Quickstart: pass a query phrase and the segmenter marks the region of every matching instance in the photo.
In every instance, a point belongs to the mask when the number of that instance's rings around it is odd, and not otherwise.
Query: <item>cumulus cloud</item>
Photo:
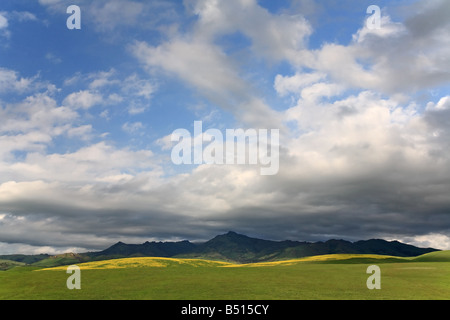
[[[122,125],[122,129],[126,132],[130,134],[136,133],[138,131],[144,128],[144,125],[140,122],[135,122],[131,123],[127,122]]]
[[[95,105],[96,105],[100,104],[103,100],[102,96],[100,94],[91,92],[86,90],[81,90],[81,91],[73,93],[67,96],[63,102],[63,104],[71,108],[76,109],[88,109]]]
[[[151,46],[143,42],[137,42],[131,48],[134,55],[146,66],[150,68],[160,68],[171,73],[180,78],[189,85],[197,90],[205,97],[213,103],[230,112],[241,121],[248,125],[259,127],[279,128],[283,127],[280,116],[263,101],[251,93],[251,88],[248,83],[239,77],[239,73],[232,61],[215,45],[201,41],[188,41],[182,38],[178,38],[157,47]]]
[[[258,5],[257,1],[253,0],[233,0],[229,1],[205,0],[191,0],[185,2],[191,11],[200,18],[196,27],[196,36],[203,38],[212,38],[225,33],[241,32],[246,36],[251,39],[253,49],[258,55],[262,55],[270,59],[280,60],[287,59],[292,61],[296,60],[300,49],[305,48],[305,40],[312,32],[311,27],[307,20],[300,15],[287,15],[289,14],[275,15],[271,14],[268,10]]]
[[[380,29],[368,29],[365,24],[354,34],[352,43],[348,46],[332,43],[327,44],[314,52],[314,59],[308,61],[304,65],[326,73],[335,80],[355,88],[370,89],[389,94],[408,94],[420,90],[442,85],[450,81],[450,75],[448,70],[450,49],[447,32],[449,25],[448,19],[443,19],[442,15],[449,12],[449,4],[445,1],[437,0],[421,6],[421,10],[410,17],[403,23],[393,22],[389,16],[382,16]],[[434,21],[430,25],[422,28],[424,21]]]
[[[17,103],[7,104],[4,108],[0,107],[0,114],[3,120],[0,126],[0,143],[2,147],[1,157],[9,157],[11,152],[16,151],[29,151],[44,150],[54,137],[62,134],[72,127],[71,123],[78,117],[77,113],[65,107],[61,107],[57,105],[56,101],[45,93],[41,93],[26,98],[22,101]]]
[[[87,89],[72,93],[65,98],[64,103],[73,108],[79,108],[88,109],[96,105],[101,105],[106,106],[119,105],[126,100],[127,104],[126,108],[131,115],[141,114],[149,109],[153,95],[157,90],[157,83],[151,79],[144,79],[135,73],[128,75],[123,79],[121,79],[122,75],[113,68],[107,71],[102,71],[85,74],[78,73],[69,78],[64,81],[64,85],[68,87],[72,87],[76,85],[85,85]]]
[[[302,57],[301,53],[305,46],[305,40],[311,32],[311,28],[307,21],[301,16],[275,15],[258,5],[256,1],[247,1],[235,0],[226,2],[210,0],[203,1],[186,1],[185,5],[198,19],[190,32],[186,34],[176,33],[171,35],[169,40],[158,46],[153,46],[143,42],[137,42],[130,48],[134,55],[150,70],[159,69],[170,72],[193,87],[210,101],[233,114],[238,120],[249,126],[279,128],[284,128],[280,115],[276,112],[254,93],[251,85],[241,77],[237,63],[223,51],[221,47],[215,44],[216,39],[225,34],[240,32],[251,40],[251,46],[255,55],[262,56],[270,61],[280,61],[285,60],[294,61]]]
[[[288,94],[299,94],[302,89],[307,86],[318,82],[326,77],[326,75],[322,73],[322,74],[317,72],[311,73],[304,73],[298,72],[293,76],[284,76],[279,74],[275,77],[274,86],[275,89],[279,95],[284,96]]]
[[[13,91],[14,92],[24,92],[30,90],[32,85],[36,83],[36,78],[38,77],[28,78],[21,77],[16,71],[5,68],[0,67],[0,93],[5,93]]]
[[[415,245],[420,247],[424,247],[439,248],[443,250],[450,250],[450,239],[447,235],[441,234],[437,234],[433,233],[431,234],[423,235],[410,238],[401,239],[402,241],[414,244]]]

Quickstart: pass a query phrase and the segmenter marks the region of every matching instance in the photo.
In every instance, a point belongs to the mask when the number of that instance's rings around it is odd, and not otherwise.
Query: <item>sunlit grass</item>
[[[402,260],[409,261],[409,258],[404,258],[392,256],[385,255],[365,254],[328,254],[326,255],[320,255],[301,258],[276,261],[263,262],[243,264],[229,264],[224,267],[253,267],[274,266],[293,265],[298,263],[309,262],[314,262],[318,263],[323,262],[352,262],[353,259],[357,259],[357,262],[362,263],[360,262],[365,260],[369,261],[373,261],[386,262],[383,260],[391,260],[400,261]]]
[[[226,262],[212,261],[197,259],[158,258],[152,257],[138,257],[134,258],[124,258],[89,262],[77,264],[77,265],[81,270],[106,269],[138,268],[151,267],[163,268],[176,265],[180,265],[196,267],[211,267],[229,265]],[[66,270],[68,266],[58,266],[60,267],[55,267],[36,270],[36,271],[43,270],[53,270],[57,271],[62,270]]]
[[[403,259],[406,261],[410,258],[402,258],[384,255],[364,254],[329,254],[327,255],[321,255],[302,258],[276,261],[240,264],[217,261],[198,259],[182,259],[172,258],[146,257],[124,258],[89,262],[77,264],[82,270],[95,269],[113,269],[126,268],[149,267],[167,267],[177,265],[181,265],[199,267],[244,267],[285,266],[305,262],[331,262],[342,261],[347,262],[353,259],[366,260],[378,260],[381,262],[388,259]],[[42,270],[66,270],[68,266],[60,266],[51,268],[39,269]]]

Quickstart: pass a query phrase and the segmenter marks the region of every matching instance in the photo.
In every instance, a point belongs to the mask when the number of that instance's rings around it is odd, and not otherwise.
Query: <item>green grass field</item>
[[[11,299],[95,299],[99,300],[112,299],[159,299],[190,300],[203,299],[214,300],[218,299],[233,300],[248,299],[252,300],[279,299],[285,300],[330,299],[389,299],[393,300],[408,299],[450,299],[450,251],[435,252],[414,258],[405,258],[370,255],[329,255],[282,261],[239,265],[223,262],[192,259],[148,258],[132,258],[83,263],[78,264],[81,270],[81,290],[68,290],[65,283],[70,274],[66,274],[67,267],[48,268],[19,266],[0,272],[0,300]],[[377,264],[381,270],[381,289],[368,290],[366,280],[370,275],[365,272],[370,264]]]

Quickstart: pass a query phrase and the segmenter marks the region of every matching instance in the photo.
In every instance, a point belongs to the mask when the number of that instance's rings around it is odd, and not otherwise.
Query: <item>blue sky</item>
[[[0,5],[0,253],[77,251],[101,249],[118,241],[137,243],[154,240],[202,240],[229,230],[266,238],[314,241],[335,238],[354,240],[373,238],[396,239],[417,245],[450,248],[449,158],[450,78],[449,3],[444,0],[422,1],[335,1],[295,0],[283,1],[229,0],[142,1],[134,0],[38,0],[3,0]],[[197,120],[203,121],[203,128],[241,128],[280,129],[280,170],[276,176],[261,176],[257,165],[174,165],[171,160],[171,133],[180,127],[192,131]],[[81,10],[81,30],[68,30],[66,8],[75,3]],[[375,4],[381,8],[381,29],[371,30],[366,24],[368,6]]]

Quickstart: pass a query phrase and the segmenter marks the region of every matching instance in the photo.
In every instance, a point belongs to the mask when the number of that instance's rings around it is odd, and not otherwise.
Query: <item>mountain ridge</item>
[[[379,239],[360,240],[355,242],[339,239],[330,239],[326,241],[310,242],[305,241],[285,240],[278,241],[255,238],[231,231],[224,234],[220,234],[205,242],[195,244],[186,240],[175,242],[146,242],[142,244],[127,244],[119,242],[104,250],[89,254],[93,258],[104,258],[108,256],[118,257],[116,258],[143,256],[210,259],[241,263],[260,262],[294,258],[299,258],[316,255],[339,253],[368,254],[375,254],[390,255],[402,257],[411,257],[439,250],[432,248],[421,248],[396,241],[390,241]],[[119,246],[121,250],[116,250]]]
[[[191,258],[206,258],[243,263],[268,261],[280,259],[299,258],[313,255],[338,253],[371,254],[389,255],[403,257],[411,257],[439,250],[432,248],[421,248],[396,241],[389,241],[382,239],[378,239],[360,240],[355,242],[339,239],[330,239],[326,241],[311,242],[288,240],[275,241],[250,237],[233,231],[230,231],[224,234],[218,235],[208,241],[198,244],[194,244],[186,240],[178,242],[151,242],[160,248],[164,245],[172,244],[174,250],[170,253],[166,251],[158,255],[146,253],[144,250],[138,251],[130,251],[127,256],[153,256],[168,257]],[[100,256],[103,254],[121,254],[110,249],[116,245],[114,245],[96,254]],[[137,248],[144,248],[145,243],[140,245],[122,245]],[[179,245],[184,242],[183,248]]]
[[[241,263],[263,262],[306,257],[317,255],[346,253],[351,254],[374,254],[404,257],[412,257],[440,250],[432,248],[421,248],[396,241],[390,241],[379,239],[360,240],[355,242],[339,239],[330,239],[326,241],[310,242],[290,240],[275,241],[250,237],[233,231],[230,231],[224,234],[220,234],[209,240],[201,243],[193,243],[187,240],[172,242],[151,242],[147,241],[141,244],[127,244],[120,241],[103,250],[74,254],[67,253],[55,256],[41,255],[42,259],[37,261],[35,256],[29,261],[34,261],[35,265],[57,266],[62,264],[75,263],[82,261],[89,261],[131,257],[161,257],[210,259]],[[24,261],[24,255],[20,255],[20,260]],[[7,256],[0,255],[0,259]],[[14,257],[8,254],[8,258]]]

